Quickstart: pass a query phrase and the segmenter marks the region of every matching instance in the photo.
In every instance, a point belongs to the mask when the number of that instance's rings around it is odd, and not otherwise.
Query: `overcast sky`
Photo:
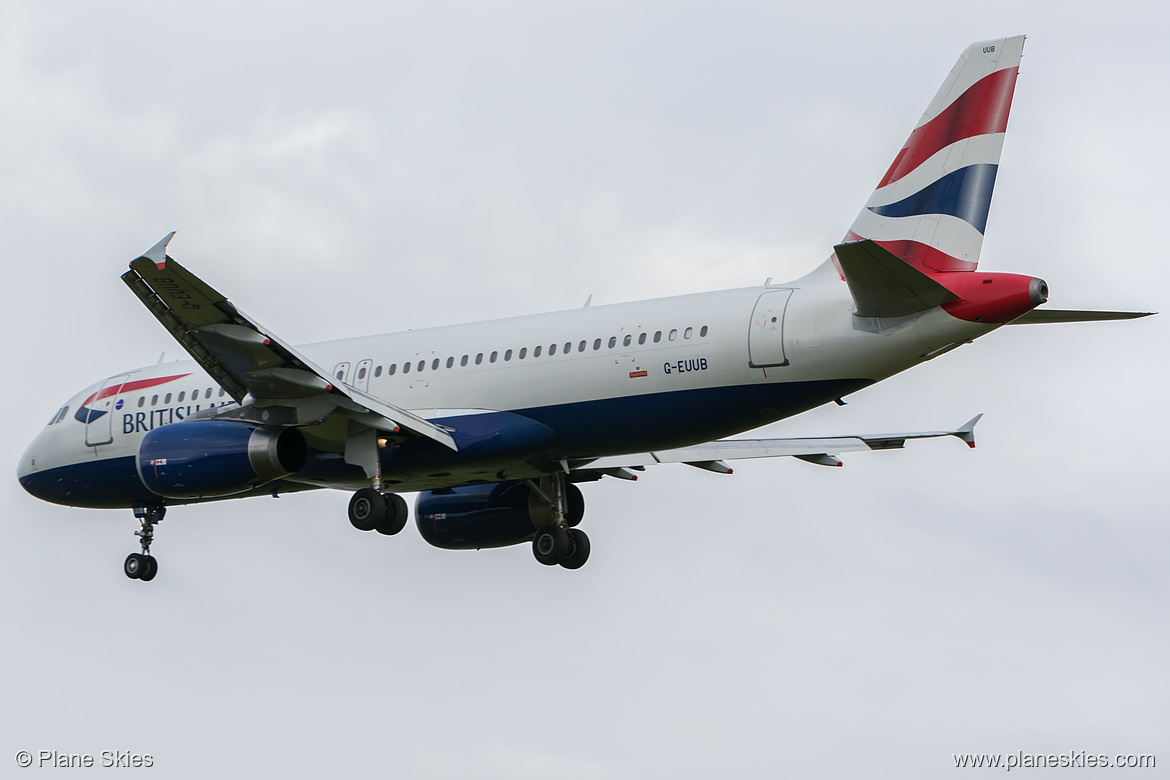
[[[959,752],[1151,753],[1170,767],[1170,583],[1166,449],[1167,315],[1138,322],[1009,328],[824,409],[769,427],[769,436],[943,429],[985,412],[974,452],[952,439],[918,443],[900,452],[848,455],[843,470],[788,460],[739,464],[730,478],[676,466],[584,487],[594,556],[578,573],[538,566],[527,546],[475,553],[432,550],[410,528],[396,539],[353,531],[342,492],[175,508],[155,535],[161,573],[149,586],[123,577],[122,558],[137,549],[132,514],[43,505],[5,479],[0,537],[0,768],[20,750],[151,753],[154,777],[379,775],[407,778],[941,777]],[[7,367],[5,460],[13,470],[22,450],[69,395],[106,376],[181,352],[118,279],[127,262],[173,229],[172,254],[285,339],[302,342],[580,306],[794,278],[821,262],[852,221],[962,49],[977,39],[1029,34],[980,267],[1046,278],[1056,307],[1163,310],[1170,277],[1165,260],[1167,21],[1162,4],[1114,2],[1079,10],[1066,2],[876,3],[332,2],[306,10],[275,2],[0,2],[0,250],[6,274],[3,355]]]

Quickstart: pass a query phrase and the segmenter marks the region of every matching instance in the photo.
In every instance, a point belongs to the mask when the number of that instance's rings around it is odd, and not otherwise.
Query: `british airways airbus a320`
[[[418,491],[414,520],[427,543],[447,549],[487,548],[530,542],[538,562],[576,570],[589,558],[589,538],[578,527],[585,505],[579,485],[607,476],[631,480],[648,465],[679,463],[726,474],[733,459],[790,456],[825,465],[840,465],[840,452],[899,448],[909,439],[952,435],[973,446],[975,418],[955,430],[814,439],[722,439],[830,403],[1008,324],[1120,319],[1141,313],[1040,310],[1049,290],[1038,277],[976,271],[1024,41],[1023,36],[976,43],[964,51],[841,243],[815,271],[793,282],[635,302],[293,347],[254,320],[165,253],[170,235],[132,262],[122,279],[193,359],[118,372],[87,387],[65,403],[21,457],[18,480],[33,497],[68,506],[134,509],[142,550],[128,555],[123,569],[131,579],[153,580],[158,568],[150,549],[155,526],[171,505],[327,488],[352,491],[348,518],[356,528],[396,535],[407,523],[408,507],[398,493]]]

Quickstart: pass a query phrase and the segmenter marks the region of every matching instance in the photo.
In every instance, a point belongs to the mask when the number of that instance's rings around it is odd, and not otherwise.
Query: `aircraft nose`
[[[38,441],[42,438],[39,434],[26,449],[20,458],[17,465],[17,478],[23,485],[25,482],[25,478],[36,470],[36,454]]]
[[[52,466],[46,434],[43,430],[28,446],[18,461],[16,472],[17,478],[23,488],[31,495],[42,500],[51,500],[46,494],[47,485],[45,480],[51,477],[46,473]]]

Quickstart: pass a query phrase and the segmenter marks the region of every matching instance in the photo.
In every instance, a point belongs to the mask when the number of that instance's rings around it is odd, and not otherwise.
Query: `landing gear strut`
[[[150,554],[150,547],[153,540],[154,526],[165,517],[165,506],[156,507],[135,507],[134,512],[141,524],[140,530],[136,531],[135,535],[139,537],[142,552],[128,555],[124,563],[124,572],[128,578],[149,581],[156,576],[158,568],[157,560]]]
[[[571,526],[580,519],[579,514],[572,523],[569,518],[570,508],[564,473],[557,473],[550,477],[551,491],[542,490],[543,485],[530,480],[528,483],[533,492],[549,505],[551,512],[551,521],[540,527],[533,539],[533,553],[537,561],[548,566],[559,565],[567,569],[578,569],[584,565],[590,554],[590,540],[584,532]]]

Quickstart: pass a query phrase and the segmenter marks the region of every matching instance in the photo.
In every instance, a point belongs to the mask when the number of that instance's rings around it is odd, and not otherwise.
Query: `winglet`
[[[164,269],[166,262],[166,249],[177,231],[172,231],[145,253],[139,258],[146,258],[155,264],[158,269]]]
[[[975,426],[984,414],[980,413],[956,430],[952,434],[966,443],[971,448],[976,447],[974,432]]]

